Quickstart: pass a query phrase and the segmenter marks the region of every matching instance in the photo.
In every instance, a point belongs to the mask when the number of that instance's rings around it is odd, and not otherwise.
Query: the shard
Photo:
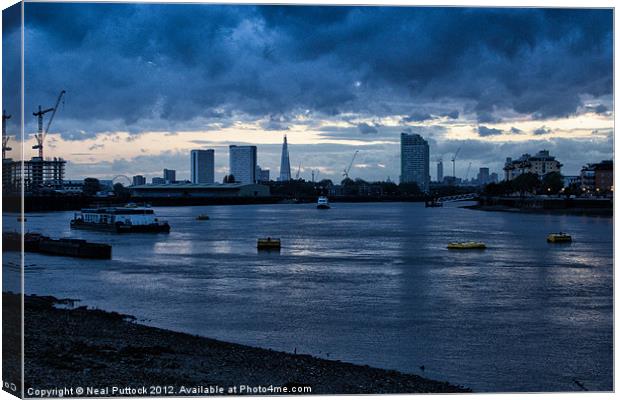
[[[279,181],[286,182],[291,180],[291,175],[289,155],[286,135],[285,134],[282,149],[280,171]]]

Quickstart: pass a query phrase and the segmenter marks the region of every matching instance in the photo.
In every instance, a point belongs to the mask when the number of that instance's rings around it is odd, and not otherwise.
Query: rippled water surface
[[[316,210],[313,205],[278,205],[159,208],[155,211],[173,226],[170,234],[117,234],[69,230],[70,212],[28,214],[27,229],[55,237],[69,236],[113,244],[112,261],[74,259],[33,254],[26,254],[25,292],[79,298],[87,305],[131,314],[148,324],[234,342],[340,360],[415,373],[467,386],[479,391],[527,391],[580,390],[572,380],[577,379],[591,390],[612,390],[613,223],[611,218],[481,212],[456,207],[428,208],[416,203],[334,204],[332,210]],[[445,244],[454,240],[482,240],[489,246],[486,251],[448,251]],[[258,236],[281,237],[283,245],[281,253],[258,253],[255,247]],[[574,243],[549,245],[545,240],[547,233],[561,230],[573,234]],[[195,221],[196,215],[207,212],[210,221]],[[5,230],[9,229],[15,219],[5,218]],[[4,279],[5,289],[15,283]]]

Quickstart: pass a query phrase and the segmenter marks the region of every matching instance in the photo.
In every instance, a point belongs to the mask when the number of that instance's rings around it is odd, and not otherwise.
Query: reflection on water
[[[479,391],[518,391],[579,390],[572,381],[576,378],[591,390],[612,390],[612,219],[600,218],[482,212],[451,207],[425,209],[421,204],[334,204],[330,211],[317,211],[313,205],[279,205],[161,208],[156,211],[173,226],[170,234],[118,235],[69,229],[70,212],[28,214],[28,229],[53,236],[70,236],[113,244],[113,260],[84,260],[28,254],[26,272],[26,292],[82,299],[84,304],[134,315],[154,325],[235,342],[288,351],[296,350],[313,355],[405,371],[462,384]],[[461,240],[479,240],[487,243],[488,250],[467,252],[447,251],[446,243]],[[255,239],[268,236],[282,238],[280,253],[257,252]],[[560,230],[571,233],[576,241],[569,245],[550,245],[545,240],[547,233]],[[195,221],[196,215],[208,213],[210,221]]]

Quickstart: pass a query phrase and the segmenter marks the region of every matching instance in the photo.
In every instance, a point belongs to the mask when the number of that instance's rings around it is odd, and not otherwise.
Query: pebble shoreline
[[[249,392],[245,394],[291,394],[292,387],[310,387],[311,391],[304,394],[439,393],[470,392],[467,388],[424,378],[416,375],[318,358],[309,355],[293,354],[230,343],[138,324],[132,316],[85,308],[57,308],[56,304],[68,302],[48,296],[25,296],[25,388],[37,389],[89,387],[98,388],[147,388],[147,393],[119,392],[106,392],[104,396],[167,395],[227,395],[229,388],[244,385],[248,388],[288,388],[286,393],[269,391]],[[19,305],[19,295],[3,293],[3,308]],[[159,393],[148,393],[151,386],[162,388]],[[4,324],[9,324],[18,322],[5,318]],[[182,386],[189,392],[180,392]]]

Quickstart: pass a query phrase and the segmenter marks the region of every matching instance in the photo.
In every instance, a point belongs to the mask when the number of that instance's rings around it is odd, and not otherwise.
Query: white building
[[[542,150],[533,156],[529,154],[524,154],[519,158],[515,160],[511,158],[507,158],[504,168],[505,176],[505,180],[509,181],[514,179],[520,175],[527,173],[532,173],[537,175],[541,179],[550,172],[561,172],[562,164],[549,154],[548,150]]]
[[[429,149],[428,142],[423,139],[419,134],[413,134],[401,133],[401,170],[400,183],[416,183],[423,192],[428,192],[430,187],[430,170]]]
[[[191,183],[197,184],[202,183],[210,184],[214,183],[214,149],[209,149],[205,150],[191,150]]]
[[[234,175],[235,182],[246,184],[251,184],[256,183],[256,175],[255,177],[257,162],[257,150],[256,146],[245,146],[229,145],[229,161],[230,175]]]

